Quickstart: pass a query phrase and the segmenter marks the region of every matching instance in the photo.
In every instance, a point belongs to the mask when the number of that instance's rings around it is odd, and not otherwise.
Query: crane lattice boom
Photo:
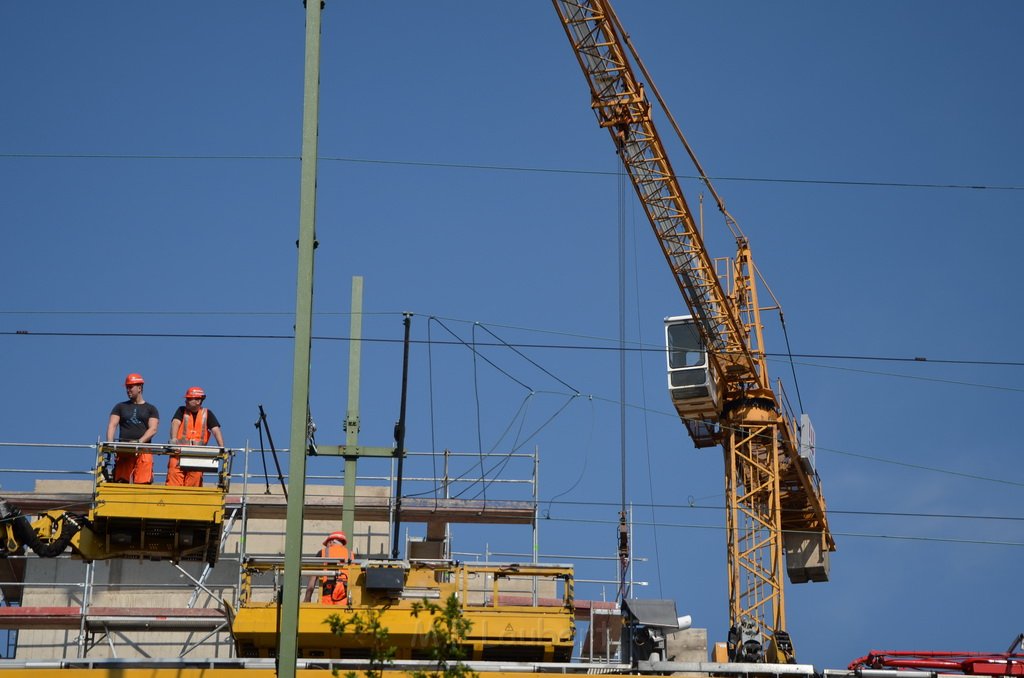
[[[704,342],[716,356],[734,356],[744,382],[759,383],[758,367],[747,347],[741,322],[727,298],[689,207],[650,116],[650,104],[628,61],[612,26],[605,2],[569,2],[556,0],[555,5],[591,89],[593,107],[600,126],[609,130],[688,306],[698,319]]]
[[[816,472],[801,456],[797,421],[789,412],[779,386],[773,390],[767,375],[756,283],[756,272],[746,238],[737,234],[737,253],[725,288],[690,210],[651,115],[651,105],[624,49],[627,39],[608,0],[552,0],[591,90],[592,106],[600,126],[608,130],[692,316],[666,319],[696,330],[699,340],[673,350],[669,339],[670,384],[675,405],[696,446],[722,445],[725,457],[730,611],[730,644],[732,659],[747,661],[793,657],[785,624],[782,572],[784,551],[793,582],[827,579],[827,553],[835,549]],[[696,366],[710,376],[707,381],[671,381],[674,360],[681,373]],[[691,150],[690,154],[702,177],[710,184]],[[807,554],[819,564],[807,565]],[[772,647],[763,646],[770,635]],[[688,329],[675,336],[686,338]]]

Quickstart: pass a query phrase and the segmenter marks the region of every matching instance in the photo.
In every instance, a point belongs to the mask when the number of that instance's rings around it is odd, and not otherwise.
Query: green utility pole
[[[363,278],[355,275],[353,279],[351,307],[349,372],[348,391],[348,405],[344,428],[346,435],[346,447],[353,449],[357,448],[360,423],[359,402],[361,353],[362,298]],[[352,545],[354,537],[357,456],[345,456],[344,461],[343,528]]]
[[[390,447],[359,446],[358,439],[360,424],[360,407],[361,341],[363,282],[362,276],[353,276],[352,287],[347,410],[344,425],[345,436],[345,445],[318,445],[317,452],[319,456],[339,456],[344,458],[344,484],[342,520],[343,531],[348,535],[350,548],[354,548],[357,463],[359,458],[364,457],[391,458],[395,457],[395,449]]]
[[[285,548],[285,568],[278,654],[278,678],[294,678],[296,674],[297,640],[305,492],[307,429],[309,418],[308,396],[309,392],[315,233],[316,191],[318,137],[319,71],[321,19],[321,0],[306,2],[306,38],[303,127],[302,133],[299,231],[291,421],[289,445],[290,456]]]

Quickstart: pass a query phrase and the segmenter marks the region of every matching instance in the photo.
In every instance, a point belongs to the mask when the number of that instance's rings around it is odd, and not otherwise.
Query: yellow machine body
[[[371,611],[380,615],[380,623],[389,630],[389,643],[397,648],[396,659],[429,659],[426,638],[433,618],[427,612],[412,616],[412,604],[426,600],[442,606],[452,593],[458,597],[464,614],[472,625],[465,642],[468,660],[566,662],[571,658],[575,633],[572,568],[564,566],[515,566],[458,564],[363,564],[339,566],[348,573],[349,604],[336,607],[315,602],[300,605],[297,642],[301,658],[368,658],[371,652],[366,637],[351,633],[334,634],[327,620],[334,614],[343,621]],[[255,602],[254,582],[281,567],[248,562],[244,572],[241,604],[231,625],[239,657],[274,657],[277,645],[277,606],[273,601]],[[372,582],[382,569],[401,588],[379,589]],[[320,576],[334,571],[311,570],[304,564],[306,576]],[[560,595],[543,597],[534,593],[556,593],[560,587]]]
[[[158,560],[205,560],[212,563],[216,560],[224,513],[224,493],[217,487],[172,487],[153,485],[128,485],[103,482],[97,488],[95,507],[88,516],[91,529],[82,529],[71,544],[87,561],[114,558],[134,558]]]
[[[187,447],[117,443],[101,443],[98,448],[93,499],[88,514],[80,515],[57,510],[47,511],[30,525],[36,536],[35,544],[53,544],[70,530],[78,530],[69,541],[74,554],[87,561],[126,558],[155,560],[216,562],[223,528],[224,508],[230,474],[231,450],[208,447]],[[156,456],[179,455],[183,467],[187,464],[202,469],[213,482],[201,487],[187,487],[112,482],[111,471],[116,455],[147,453]],[[0,552],[18,553],[24,546],[14,533],[13,524],[7,523],[0,532]]]
[[[230,450],[213,447],[201,447],[104,443],[98,446],[94,503],[88,515],[88,524],[72,541],[72,546],[85,561],[119,558],[182,561],[197,560],[215,564],[219,549],[230,468]],[[112,465],[117,454],[151,453],[156,458],[177,455],[182,465],[192,463],[207,470],[207,477],[216,474],[208,486],[196,487],[118,483],[110,481]]]

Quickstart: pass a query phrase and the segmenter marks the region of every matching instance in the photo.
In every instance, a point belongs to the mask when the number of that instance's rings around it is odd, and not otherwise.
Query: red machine
[[[867,655],[853,661],[848,668],[852,671],[863,669],[906,669],[927,670],[968,675],[989,676],[1024,676],[1024,656],[1022,644],[1024,640],[1024,634],[1019,634],[1006,653],[958,652],[915,651],[873,651]]]

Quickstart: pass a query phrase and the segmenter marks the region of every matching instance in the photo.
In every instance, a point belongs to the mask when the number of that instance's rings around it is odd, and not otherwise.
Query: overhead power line
[[[708,178],[714,181],[806,185],[819,185],[860,187],[973,190],[1024,191],[1024,186],[1008,185],[885,181],[755,177],[751,176],[716,176]],[[98,160],[169,160],[204,161],[300,161],[299,155],[217,155],[181,154],[114,154],[92,153],[0,153],[0,158],[17,159],[75,159]],[[357,158],[338,156],[318,156],[319,160],[327,162],[386,165],[414,167],[490,171],[609,176],[616,176],[618,172],[612,171],[537,167],[472,163],[455,163]],[[703,180],[697,175],[677,175],[678,179]]]
[[[986,384],[925,376],[863,369],[858,369],[835,365],[822,365],[804,362],[799,362],[795,363],[802,366],[880,376],[961,386],[968,386],[1002,391],[1017,392],[1024,392],[1024,388],[1020,387]],[[974,365],[989,366],[996,364],[988,361],[979,361]],[[1002,366],[1022,366],[1017,363],[1001,363]],[[938,363],[940,361],[929,361]],[[972,364],[970,363],[958,363],[962,364]]]
[[[70,331],[2,330],[0,335],[74,337],[222,339],[242,339],[271,340],[294,339],[292,334],[187,333],[157,332],[94,332]],[[765,353],[768,358],[805,358],[809,359],[920,363],[948,365],[1014,367],[1024,367],[1024,361],[1000,360],[955,359],[897,356],[842,354],[817,354],[807,353],[795,354]],[[614,352],[624,351],[629,352],[664,353],[664,346],[635,346],[622,348],[616,345],[603,346],[575,344],[508,342],[502,340],[491,342],[475,342],[475,346],[517,349],[546,349]],[[290,316],[295,314],[270,312],[158,312],[53,311],[0,311],[0,315],[190,315],[217,316]],[[411,343],[462,346],[464,342],[457,340],[415,340]],[[376,338],[363,336],[359,340],[371,343],[402,343],[402,338]],[[349,341],[352,337],[319,335],[311,338],[324,341]],[[798,362],[806,366],[859,371],[854,369]],[[880,372],[868,372],[874,374],[912,378],[920,378],[909,375]],[[511,327],[513,329],[558,334],[562,333],[526,328]],[[579,336],[586,339],[610,341],[597,337],[587,337],[565,333],[564,336]],[[367,315],[394,315],[394,312],[381,312]],[[324,315],[349,315],[345,313],[325,313]],[[1024,390],[1006,386],[1006,390]]]
[[[30,333],[26,331],[0,332],[0,336],[21,335],[29,336],[118,337],[167,338],[262,339],[285,340],[294,340],[292,335],[244,335],[198,334],[128,333],[68,333],[50,332]],[[917,470],[921,470],[968,479],[1020,487],[1024,487],[1024,482],[991,477],[917,464],[841,450],[818,445],[816,449],[820,452],[831,453]],[[679,416],[675,413],[626,403],[629,408],[673,418]],[[586,394],[587,399],[618,405],[620,401],[591,394]],[[519,348],[584,348],[577,346],[528,345],[518,344]],[[462,341],[426,341],[420,340],[412,343],[463,345]],[[394,343],[401,340],[363,338],[362,341],[388,343]],[[343,337],[322,337],[314,336],[313,339],[339,341],[348,339]],[[551,391],[537,391],[561,395],[579,397],[580,393],[559,393]],[[509,344],[495,342],[487,346],[509,348]],[[1024,390],[1007,388],[997,387],[1003,390]],[[477,343],[474,348],[480,348],[483,344]],[[890,376],[906,376],[904,375],[886,375]]]
[[[9,330],[0,332],[0,336],[107,338],[191,339],[268,340],[293,340],[295,336],[288,334],[171,333],[151,332],[63,332],[51,331]],[[1024,392],[1024,387],[1006,386],[899,373],[799,362],[803,366],[919,381],[1011,392]],[[503,342],[476,342],[475,347],[482,348],[543,349],[614,352],[664,352],[664,348],[646,347],[591,346],[575,344],[511,343]],[[1023,367],[1024,363],[1013,361],[980,361],[907,358],[879,357],[880,360],[940,364],[1016,367]],[[410,340],[413,345],[434,345],[465,346],[462,340],[429,340]],[[396,338],[376,338],[364,337],[360,340],[369,343],[397,344],[403,340]],[[319,341],[349,341],[350,337],[318,335],[310,338]],[[829,355],[821,357],[829,359],[871,360],[866,356],[851,356]],[[814,354],[802,354],[809,357]]]
[[[0,310],[0,315],[49,316],[164,316],[203,316],[212,317],[221,316],[262,317],[293,317],[295,312],[275,311],[152,311],[147,310],[127,311],[78,310]],[[317,312],[313,315],[324,316],[334,316],[351,315],[347,312]],[[393,315],[393,312],[383,312],[378,314]],[[363,315],[376,315],[373,313],[363,312]]]
[[[186,310],[161,311],[145,310],[118,310],[114,311],[89,309],[83,310],[42,310],[8,309],[0,311],[0,316],[91,316],[160,317],[167,316],[188,317],[192,316],[201,317],[235,316],[240,317],[294,317],[294,311],[244,311],[222,310],[208,311]],[[995,366],[1024,366],[1024,361],[990,361],[930,358],[925,356],[886,356],[843,354],[769,353],[765,357],[832,359],[862,361],[926,362],[936,364],[987,364]],[[415,313],[414,315],[469,325],[485,325],[492,328],[507,329],[572,338],[581,340],[600,341],[616,344],[613,350],[618,350],[617,339],[563,331],[477,320],[447,317],[428,313]],[[362,316],[391,316],[402,317],[406,311],[363,311]],[[323,317],[347,317],[352,313],[344,311],[317,311],[313,315]],[[639,346],[625,350],[664,352],[664,346],[643,346],[641,341]],[[577,345],[542,344],[537,347],[570,348],[590,348]]]
[[[968,359],[938,359],[921,356],[908,357],[904,356],[891,356],[840,354],[794,354],[766,353],[766,357],[804,358],[819,359],[836,359],[856,361],[914,362],[921,363],[979,365],[1006,366],[1024,366],[1024,361],[999,361]]]
[[[247,160],[264,161],[301,160],[300,156],[282,155],[220,155],[198,154],[118,154],[96,153],[0,153],[0,158],[21,159],[79,159],[136,160]]]
[[[1024,522],[1024,516],[1009,516],[945,513],[851,510],[828,508],[826,512],[830,515],[840,515],[870,517],[897,518],[912,518],[931,519]],[[649,503],[632,501],[630,505],[635,508],[649,508],[675,510],[698,510],[719,511],[727,509],[724,505],[679,504],[653,502]],[[594,500],[560,500],[556,499],[546,500],[540,499],[539,503],[545,505],[581,506],[588,507],[592,506],[614,508],[618,506],[617,502]],[[783,512],[788,510],[783,508]]]
[[[0,336],[20,336],[154,338],[293,340],[294,336],[290,334],[276,334],[254,335],[205,333],[201,334],[177,333],[126,333],[104,332],[30,332],[26,330],[0,331]],[[1024,483],[1002,478],[995,478],[901,461],[818,446],[818,451],[835,453],[846,456],[918,470],[922,470],[975,480],[1014,486],[1024,487]],[[502,341],[490,343],[474,342],[474,349],[485,346],[503,348],[554,348],[584,350],[624,350],[618,347],[589,347],[577,345],[533,344],[513,344]],[[447,344],[464,346],[465,342],[460,339],[451,341],[418,340],[413,343],[426,344]],[[674,417],[679,415],[659,410],[650,409],[645,406],[641,410],[664,416]],[[384,339],[362,338],[362,342],[397,343],[399,339]],[[348,341],[349,337],[333,337],[315,336],[311,339],[337,341]],[[616,400],[589,394],[588,399],[617,404]],[[1024,390],[1007,387],[987,386],[1004,390]],[[573,393],[561,394],[576,397],[582,395],[573,389]],[[911,378],[920,378],[906,375],[884,375]],[[665,350],[639,348],[627,350]],[[627,407],[638,408],[627,403]]]
[[[838,532],[832,531],[833,535],[842,537],[893,540],[898,541],[917,541],[941,543],[998,546],[1024,547],[1024,542],[953,538],[947,537],[933,537],[913,535],[903,535],[872,533]],[[656,524],[633,520],[633,526],[684,529],[698,529],[722,531],[728,529],[723,525],[716,525],[669,523],[660,522]],[[617,525],[617,521],[606,519],[600,519],[548,517],[543,519],[552,522],[558,522],[576,524],[591,524],[604,526]]]

